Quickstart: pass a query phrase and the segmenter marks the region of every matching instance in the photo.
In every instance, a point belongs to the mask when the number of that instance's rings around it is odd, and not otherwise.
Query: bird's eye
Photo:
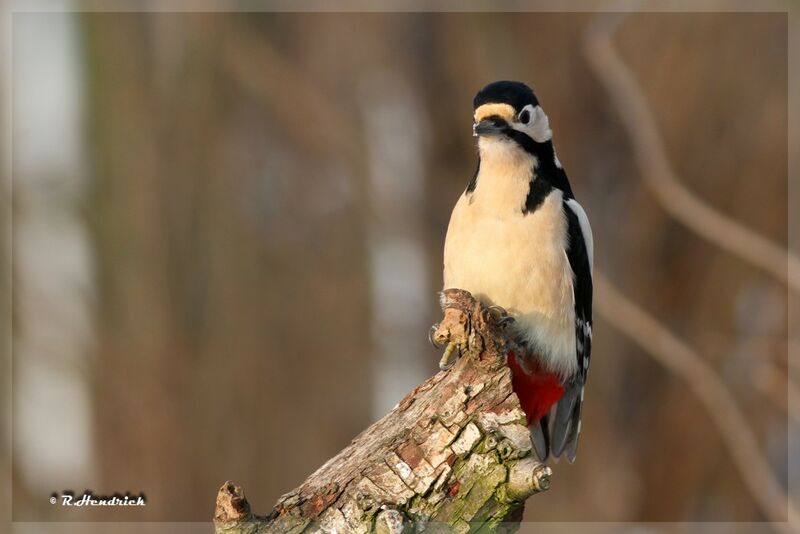
[[[518,117],[519,121],[523,123],[523,124],[527,124],[529,122],[530,118],[530,113],[528,109],[523,109],[525,110],[521,111]]]

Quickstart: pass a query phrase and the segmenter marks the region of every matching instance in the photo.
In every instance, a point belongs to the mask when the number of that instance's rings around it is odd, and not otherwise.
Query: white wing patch
[[[574,199],[570,199],[565,202],[573,212],[577,216],[585,244],[589,261],[590,274],[593,274],[593,237],[591,227],[587,216],[581,205]]]

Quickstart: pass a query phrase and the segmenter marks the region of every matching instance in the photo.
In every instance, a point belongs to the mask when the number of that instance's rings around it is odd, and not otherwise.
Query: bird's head
[[[542,109],[532,89],[523,83],[514,81],[497,81],[486,86],[477,93],[473,101],[474,113],[473,134],[479,138],[478,145],[482,157],[490,157],[494,154],[522,150],[529,154],[536,154],[536,144],[544,143],[551,140],[552,134],[547,116]]]

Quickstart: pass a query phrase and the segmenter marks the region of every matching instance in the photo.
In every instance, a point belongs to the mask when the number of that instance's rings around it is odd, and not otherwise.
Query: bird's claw
[[[434,323],[430,328],[428,334],[428,339],[430,343],[433,347],[437,349],[441,349],[443,345],[443,342],[437,340],[437,332],[439,328],[439,323]]]
[[[498,321],[497,325],[503,329],[507,329],[515,323],[515,318],[509,315],[506,315],[498,320]]]
[[[492,313],[496,313],[500,315],[500,316],[504,316],[508,315],[508,312],[502,307],[498,305],[493,305],[486,307],[486,311],[487,310]]]
[[[439,362],[439,368],[442,370],[446,370],[452,367],[458,359],[462,351],[461,344],[456,341],[450,341],[447,346]],[[454,353],[456,357],[453,357]]]
[[[498,321],[503,318],[509,316],[506,310],[500,306],[493,305],[483,308],[481,311],[482,317],[485,321],[491,319]]]
[[[486,307],[482,311],[483,315],[483,319],[488,321],[490,317],[500,328],[505,329],[512,325],[516,320],[501,306],[494,305]]]

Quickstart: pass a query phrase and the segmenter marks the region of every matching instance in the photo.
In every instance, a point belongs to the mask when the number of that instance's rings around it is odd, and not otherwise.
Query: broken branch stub
[[[410,392],[391,412],[360,434],[347,447],[312,474],[301,486],[281,497],[268,516],[253,515],[241,489],[227,481],[218,494],[215,524],[217,533],[294,533],[307,532],[398,533],[421,529],[463,532],[480,527],[488,531],[513,530],[518,526],[524,499],[548,488],[551,471],[534,457],[524,414],[511,387],[510,372],[505,363],[506,342],[497,314],[477,303],[466,290],[446,290],[442,296],[444,317],[432,336],[437,343],[455,345],[462,356],[451,369],[437,373]]]

